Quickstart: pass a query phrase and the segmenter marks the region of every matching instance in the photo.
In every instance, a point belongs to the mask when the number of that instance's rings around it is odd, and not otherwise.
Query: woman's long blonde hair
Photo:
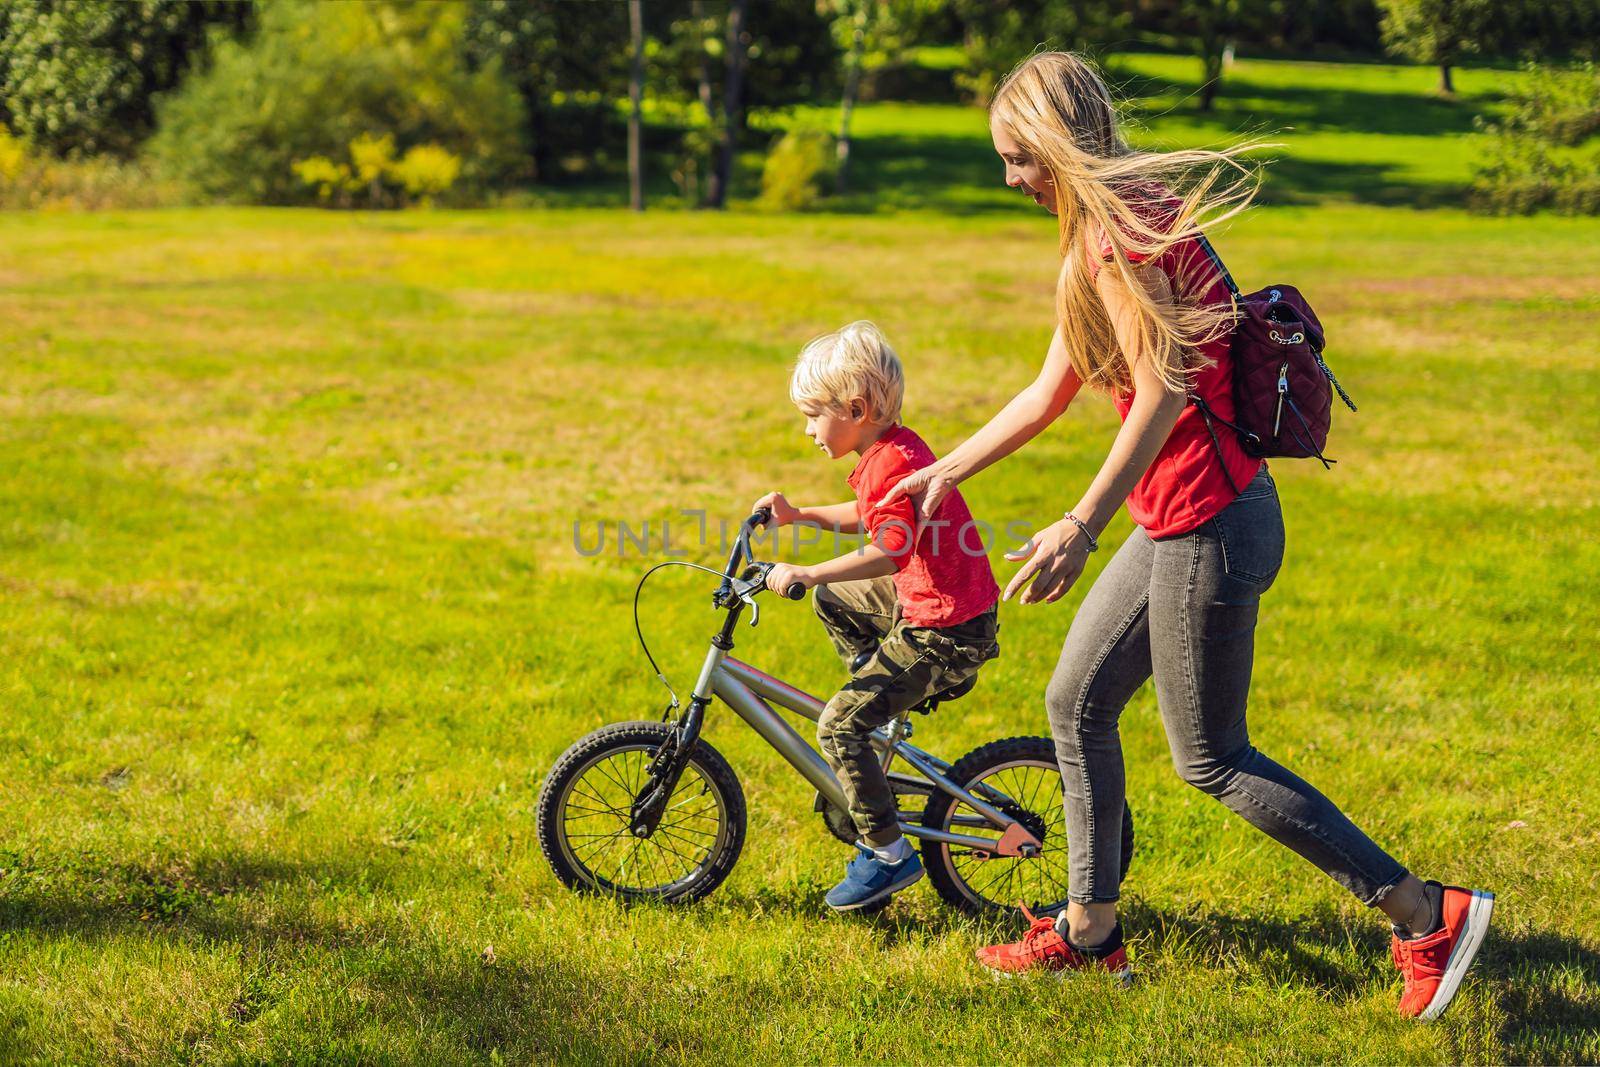
[[[1085,383],[1124,395],[1133,390],[1129,357],[1119,345],[1096,283],[1098,248],[1091,252],[1087,240],[1109,241],[1110,255],[1102,270],[1115,269],[1114,282],[1126,288],[1133,309],[1134,351],[1149,358],[1166,387],[1186,391],[1201,364],[1197,346],[1226,333],[1236,316],[1232,304],[1200,305],[1198,298],[1204,260],[1190,262],[1189,277],[1174,279],[1174,301],[1156,301],[1135,278],[1130,253],[1152,261],[1169,247],[1241,212],[1259,186],[1259,170],[1237,158],[1262,144],[1246,143],[1222,150],[1136,151],[1120,135],[1110,94],[1093,64],[1072,53],[1040,52],[1022,61],[999,85],[990,104],[990,121],[998,124],[1052,177],[1062,259],[1057,285],[1057,317],[1072,367]]]

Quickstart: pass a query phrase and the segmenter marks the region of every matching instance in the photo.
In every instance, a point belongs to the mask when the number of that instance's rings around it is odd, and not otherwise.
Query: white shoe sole
[[[842,913],[849,912],[873,905],[914,884],[922,879],[926,872],[925,867],[919,867],[914,876],[897,883],[893,883],[868,898],[844,906],[828,905],[833,911]]]
[[[1452,950],[1439,986],[1426,1009],[1419,1016],[1420,1020],[1429,1021],[1438,1017],[1451,1003],[1485,938],[1490,922],[1495,898],[1492,892],[1473,890],[1465,929]]]

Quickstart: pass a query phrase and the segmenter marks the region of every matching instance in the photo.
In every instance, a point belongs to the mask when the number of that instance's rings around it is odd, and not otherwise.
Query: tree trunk
[[[737,132],[742,126],[742,98],[745,57],[744,32],[744,19],[747,0],[731,0],[728,15],[726,42],[726,78],[724,96],[722,137],[716,166],[713,172],[707,206],[720,209],[724,207],[732,175]]]
[[[835,180],[835,195],[843,195],[847,189],[851,145],[850,126],[859,86],[865,33],[862,24],[858,21],[855,26],[847,64],[846,78],[841,105],[840,121],[837,145],[837,166]]]
[[[1219,39],[1201,39],[1201,55],[1203,66],[1203,81],[1200,91],[1199,111],[1207,113],[1212,112],[1215,99],[1220,89],[1223,71],[1223,42]]]
[[[1447,61],[1439,65],[1440,77],[1439,90],[1442,94],[1449,95],[1454,94],[1451,66]]]
[[[718,116],[712,94],[709,58],[704,45],[703,31],[704,27],[704,15],[703,0],[691,0],[691,20],[694,26],[698,81],[698,97],[712,127],[718,125]]]
[[[630,206],[633,211],[642,212],[645,208],[642,167],[642,96],[644,53],[642,23],[642,0],[629,0],[630,37],[631,41],[630,106],[628,129],[628,162],[630,185]]]
[[[542,107],[531,107],[528,116],[528,129],[532,147],[531,157],[533,173],[532,177],[535,182],[548,181],[554,165],[554,156],[548,143],[547,132],[547,117]]]

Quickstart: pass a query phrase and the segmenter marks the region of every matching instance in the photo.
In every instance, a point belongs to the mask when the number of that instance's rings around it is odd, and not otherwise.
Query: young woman
[[[1137,527],[1097,579],[1071,625],[1045,699],[1063,779],[1070,854],[1069,906],[1058,919],[1038,918],[1020,942],[980,949],[979,962],[999,970],[1127,967],[1117,911],[1125,779],[1117,720],[1128,699],[1152,676],[1175,767],[1182,778],[1308,860],[1393,923],[1392,955],[1404,977],[1401,1013],[1433,1019],[1450,1003],[1487,930],[1493,895],[1417,879],[1352,823],[1327,797],[1251,745],[1245,718],[1259,599],[1278,574],[1285,542],[1279,499],[1265,463],[1244,453],[1230,432],[1212,437],[1190,395],[1197,395],[1225,420],[1233,417],[1228,336],[1234,313],[1230,292],[1196,241],[1202,227],[1234,215],[1254,193],[1251,171],[1234,158],[1243,150],[1143,153],[1123,143],[1106,86],[1090,64],[1069,53],[1040,53],[1023,62],[998,88],[990,108],[992,142],[1005,163],[1006,181],[1057,217],[1062,264],[1057,285],[1056,330],[1037,379],[945,458],[899,482],[884,500],[909,494],[928,517],[959,483],[1017,450],[1063,413],[1084,384],[1110,394],[1124,421],[1097,476],[1071,510],[1008,559],[1027,560],[1005,590],[1025,604],[1055,602],[1068,591],[1124,499]]]

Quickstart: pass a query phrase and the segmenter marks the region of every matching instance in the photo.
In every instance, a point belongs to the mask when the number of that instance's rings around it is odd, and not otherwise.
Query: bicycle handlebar
[[[748,544],[748,534],[756,527],[764,526],[772,519],[772,512],[770,508],[762,507],[753,512],[745,521],[741,528],[741,537],[744,541],[746,548],[746,556],[749,557]],[[805,586],[801,583],[795,582],[782,592],[787,599],[796,600],[804,599],[805,592]],[[770,569],[770,564],[761,565],[764,571]],[[752,563],[756,562],[751,558]]]
[[[764,526],[773,519],[771,509],[763,507],[756,510],[742,522],[723,574],[725,580],[717,595],[717,603],[722,603],[722,598],[732,591],[741,597],[751,595],[762,587],[766,575],[774,564],[757,562],[749,548],[749,537],[755,528]],[[762,582],[752,588],[737,583],[736,576],[743,562],[748,562],[759,571]],[[797,581],[782,592],[787,599],[800,600],[805,596],[805,586]]]

